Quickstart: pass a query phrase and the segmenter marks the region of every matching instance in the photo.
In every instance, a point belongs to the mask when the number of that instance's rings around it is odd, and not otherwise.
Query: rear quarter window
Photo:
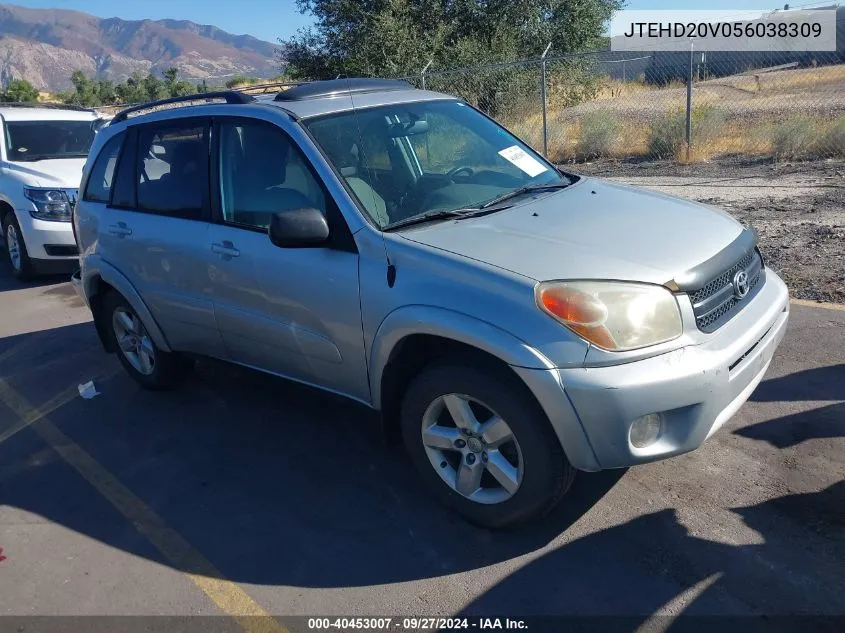
[[[110,199],[116,164],[124,138],[124,134],[118,134],[106,143],[97,157],[91,171],[83,198],[86,201],[93,202],[108,203]]]

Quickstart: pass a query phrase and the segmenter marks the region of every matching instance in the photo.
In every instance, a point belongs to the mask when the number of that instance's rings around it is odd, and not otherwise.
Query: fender
[[[156,322],[147,306],[137,291],[129,280],[113,266],[97,256],[92,255],[87,258],[82,281],[86,297],[90,298],[95,292],[98,277],[116,289],[127,301],[140,318],[145,328],[159,349],[166,352],[172,351],[162,331]]]
[[[396,345],[405,337],[416,334],[426,334],[454,340],[477,348],[495,356],[511,366],[535,369],[553,369],[553,363],[539,352],[523,341],[502,329],[474,317],[448,309],[424,305],[411,305],[401,307],[388,314],[381,323],[374,337],[370,358],[369,369],[373,408],[381,411],[381,383],[384,370]]]

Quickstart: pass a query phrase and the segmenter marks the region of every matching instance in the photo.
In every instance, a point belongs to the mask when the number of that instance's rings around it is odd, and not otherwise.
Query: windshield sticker
[[[524,172],[532,178],[548,170],[545,166],[531,156],[518,146],[514,145],[498,152],[498,154]]]

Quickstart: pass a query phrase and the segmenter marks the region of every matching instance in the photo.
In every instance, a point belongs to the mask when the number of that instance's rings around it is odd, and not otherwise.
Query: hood
[[[738,237],[744,227],[726,213],[711,207],[640,189],[585,178],[569,188],[550,194],[543,194],[528,202],[485,216],[426,225],[400,233],[404,238],[490,264],[539,281],[559,279],[612,279],[664,284],[715,255]]]
[[[51,159],[29,162],[6,162],[6,169],[9,175],[16,176],[26,185],[40,187],[51,187],[76,189],[80,185],[85,158],[66,158],[64,159]]]

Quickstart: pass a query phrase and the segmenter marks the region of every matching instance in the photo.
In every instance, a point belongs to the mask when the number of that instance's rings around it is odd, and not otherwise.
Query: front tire
[[[14,212],[9,211],[2,223],[6,248],[7,257],[12,269],[12,274],[18,279],[22,281],[30,279],[34,276],[34,268],[26,247],[20,227]]]
[[[170,389],[180,384],[190,372],[193,361],[179,354],[163,352],[152,339],[140,318],[124,297],[115,292],[110,292],[103,300],[102,314],[110,342],[121,363],[132,378],[147,390],[163,390]]]
[[[575,472],[565,455],[547,417],[524,385],[514,376],[508,376],[504,371],[493,371],[455,364],[440,364],[427,367],[413,382],[404,397],[401,415],[402,434],[405,445],[426,486],[444,503],[472,523],[487,528],[511,527],[538,518],[552,509],[572,484]]]

